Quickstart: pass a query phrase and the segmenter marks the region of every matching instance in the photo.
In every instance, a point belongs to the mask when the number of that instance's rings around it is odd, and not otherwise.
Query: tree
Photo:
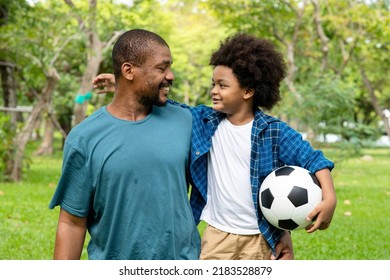
[[[132,5],[118,4],[114,4],[110,1],[104,0],[100,1],[96,0],[89,0],[87,7],[83,6],[84,2],[79,1],[77,6],[75,1],[71,0],[64,0],[66,4],[70,7],[72,14],[77,20],[80,31],[84,36],[85,49],[87,53],[85,66],[81,80],[79,95],[75,98],[74,117],[73,125],[76,125],[86,117],[86,111],[92,92],[92,79],[98,74],[100,65],[104,56],[119,36],[123,33],[126,26],[133,26],[142,27],[147,25],[152,26],[151,22],[155,19],[155,11],[152,7],[157,5],[155,1],[133,1]],[[101,106],[102,95],[97,105]],[[104,8],[98,9],[98,2]],[[105,37],[105,41],[100,39]]]
[[[92,88],[91,81],[98,71],[102,55],[106,54],[112,42],[119,34],[112,31],[127,26],[132,26],[137,22],[139,28],[153,21],[155,17],[150,11],[155,1],[134,1],[134,6],[130,7],[123,5],[116,5],[109,1],[102,0],[105,5],[104,13],[100,14],[97,21],[98,29],[92,22],[91,29],[81,27],[83,23],[90,24],[89,20],[85,22],[82,16],[84,7],[82,1],[77,1],[82,10],[74,8],[72,1],[65,2],[51,1],[39,2],[35,5],[28,8],[28,13],[21,11],[15,17],[15,22],[2,29],[2,45],[10,61],[15,64],[20,71],[18,75],[19,79],[18,90],[21,94],[18,99],[33,103],[33,109],[23,126],[17,133],[14,142],[15,152],[9,164],[10,176],[11,180],[21,180],[25,147],[33,132],[39,124],[43,115],[46,119],[46,125],[44,141],[37,153],[50,152],[52,148],[53,130],[53,125],[57,127],[66,138],[66,133],[59,124],[65,124],[62,117],[58,122],[55,110],[65,112],[67,110],[59,110],[53,102],[62,99],[64,92],[60,93],[60,98],[53,99],[57,86],[61,80],[61,75],[71,79],[69,88],[73,88],[74,78],[81,77],[81,88]],[[87,54],[87,64],[80,64],[81,58],[92,44],[95,50],[91,55]],[[111,38],[106,43],[102,43],[94,30],[97,28],[105,38]],[[82,42],[80,34],[92,39],[84,44],[79,44]],[[68,16],[69,12],[66,7],[70,8],[75,13],[76,23],[73,18]],[[97,1],[90,1],[91,11],[96,11]],[[69,92],[64,85],[60,87],[69,97]],[[77,26],[83,29],[84,33],[77,32]],[[73,78],[69,75],[72,71]],[[143,22],[146,18],[149,22]]]
[[[328,0],[321,9],[316,1],[316,12],[323,14],[323,24],[317,22],[318,29],[326,30],[318,37],[325,38],[331,38],[332,62],[328,68],[332,70],[346,82],[354,79],[355,87],[355,112],[354,119],[355,137],[359,138],[371,136],[367,132],[367,126],[377,127],[377,123],[380,119],[384,125],[384,131],[390,136],[389,121],[384,114],[384,110],[390,107],[388,101],[390,97],[388,88],[389,84],[384,75],[389,69],[388,43],[385,38],[389,36],[389,25],[390,21],[389,6],[383,1],[362,2],[356,1],[334,1]],[[323,47],[328,47],[324,39],[321,39]],[[371,128],[371,135],[378,135],[375,130]],[[358,128],[362,128],[360,133]]]
[[[10,62],[7,53],[8,51],[5,46],[0,46],[0,72],[3,97],[3,102],[5,107],[14,108],[17,106],[16,86],[15,75],[16,70],[16,66],[11,60]],[[15,21],[14,13],[15,14],[17,10],[27,9],[27,4],[22,2],[16,1],[11,2],[2,0],[0,3],[0,29],[7,29],[7,24],[12,23]],[[20,114],[16,111],[11,111],[11,124],[14,130],[16,127],[17,118],[21,118]]]
[[[220,26],[208,12],[202,2],[194,1],[186,1],[185,5],[179,1],[170,1],[163,7],[169,18],[175,20],[170,24],[181,28],[170,29],[169,33],[165,35],[170,46],[174,62],[172,66],[174,71],[175,77],[174,85],[170,94],[170,98],[183,102],[190,105],[206,104],[210,103],[209,92],[211,84],[212,70],[209,63],[212,51],[218,48],[220,42],[225,38],[227,31],[224,27]]]
[[[329,133],[352,132],[356,138],[375,136],[374,130],[368,127],[376,128],[379,115],[385,123],[383,110],[388,104],[388,82],[383,75],[388,69],[387,42],[383,39],[389,36],[389,6],[383,1],[354,1],[316,0],[306,1],[290,0],[270,1],[228,0],[223,2],[208,1],[209,5],[223,22],[236,30],[243,31],[272,40],[284,50],[289,70],[286,80],[286,91],[284,95],[283,109],[279,113],[290,120],[297,119],[296,128],[313,129],[314,135],[324,130],[319,124],[328,124],[326,131]],[[337,112],[345,112],[336,116],[324,113],[324,111]],[[330,105],[323,102],[324,94],[328,94]],[[368,109],[370,116],[376,115],[377,117],[366,118]],[[350,135],[342,134],[347,139],[351,139]],[[342,94],[345,94],[345,102],[341,100]],[[317,82],[328,84],[319,86]],[[338,126],[333,119],[338,118]],[[354,129],[346,129],[345,124]],[[371,104],[368,108],[362,104]],[[375,66],[380,71],[373,71]],[[309,85],[314,86],[310,92]],[[311,118],[307,118],[309,111]],[[312,124],[315,119],[317,125]]]
[[[364,13],[366,32],[357,52],[354,53],[354,58],[360,73],[363,84],[367,91],[370,102],[376,113],[380,118],[383,124],[384,131],[390,138],[390,121],[389,117],[385,115],[385,110],[390,108],[390,98],[389,81],[384,73],[389,73],[390,66],[389,45],[385,38],[389,38],[390,34],[390,15],[389,10],[378,9],[378,5],[372,7],[368,7],[367,12]]]
[[[33,131],[37,126],[41,117],[43,112],[50,112],[52,96],[58,81],[60,78],[56,67],[63,51],[70,41],[76,37],[67,34],[68,22],[64,21],[65,16],[61,12],[61,7],[49,4],[48,6],[38,5],[29,8],[28,13],[19,14],[20,19],[8,27],[12,32],[7,39],[8,48],[13,51],[13,55],[14,63],[18,65],[22,70],[19,74],[29,87],[29,91],[33,93],[35,101],[32,111],[20,131],[18,130],[14,141],[15,151],[9,167],[9,177],[16,181],[21,180],[25,147]],[[35,20],[40,17],[39,21]]]
[[[77,96],[74,109],[74,125],[79,123],[85,118],[88,101],[92,90],[92,79],[97,75],[102,58],[102,54],[105,48],[110,47],[113,42],[121,33],[120,31],[115,31],[112,37],[106,42],[101,41],[97,32],[97,0],[89,0],[88,12],[84,14],[86,18],[85,20],[82,15],[83,13],[77,8],[72,0],[64,0],[66,4],[70,7],[73,14],[77,20],[80,31],[84,34],[87,53],[87,57],[86,66],[81,81],[80,89],[79,91],[80,95]]]

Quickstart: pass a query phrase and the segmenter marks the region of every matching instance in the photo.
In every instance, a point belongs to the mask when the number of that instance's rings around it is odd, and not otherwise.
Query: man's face
[[[158,45],[156,44],[152,53],[142,66],[137,67],[138,72],[136,93],[140,104],[147,106],[154,105],[161,106],[165,104],[167,100],[167,96],[174,79],[174,75],[171,69],[172,60],[169,48],[165,46]]]

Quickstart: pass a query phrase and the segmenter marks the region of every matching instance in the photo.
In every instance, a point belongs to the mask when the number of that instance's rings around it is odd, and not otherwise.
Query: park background
[[[338,200],[335,216],[329,229],[308,234],[303,231],[292,231],[296,260],[390,260],[390,122],[389,58],[390,20],[390,3],[386,0],[227,0],[223,1],[203,0],[172,1],[168,0],[119,1],[111,0],[0,0],[0,71],[1,75],[0,134],[0,260],[47,260],[52,258],[58,210],[49,210],[48,205],[61,172],[62,142],[71,128],[95,110],[108,103],[113,95],[98,95],[92,89],[91,81],[98,73],[112,72],[110,56],[113,44],[120,34],[131,28],[144,28],[160,34],[170,45],[174,63],[172,67],[176,78],[170,93],[171,98],[191,105],[208,104],[212,69],[208,64],[210,55],[226,37],[238,31],[245,32],[271,40],[284,55],[288,68],[288,74],[281,88],[283,101],[270,113],[289,123],[336,164],[333,174]],[[201,224],[198,229],[202,233],[205,224]],[[82,258],[87,258],[85,249]]]

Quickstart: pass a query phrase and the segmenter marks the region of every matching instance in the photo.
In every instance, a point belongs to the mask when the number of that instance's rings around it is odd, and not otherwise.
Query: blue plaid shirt
[[[265,114],[261,110],[256,110],[251,133],[251,142],[250,179],[252,191],[252,196],[257,215],[259,229],[261,233],[267,241],[274,252],[275,246],[283,234],[283,230],[277,229],[267,222],[259,209],[258,200],[258,196],[259,188],[266,176],[278,167],[285,165],[291,165],[300,166],[307,169],[313,173],[325,168],[332,170],[334,166],[333,162],[326,159],[321,151],[313,149],[307,141],[303,140],[301,134],[294,130],[285,123],[276,118]],[[193,118],[190,171],[192,188],[190,201],[196,223],[199,223],[201,214],[206,204],[207,198],[207,156],[212,144],[212,137],[221,121],[226,115],[211,108],[204,105],[192,107],[172,101],[170,103],[182,106],[191,110]]]

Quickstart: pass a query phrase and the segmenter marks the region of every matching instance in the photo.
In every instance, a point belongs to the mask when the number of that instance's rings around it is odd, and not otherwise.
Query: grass
[[[333,173],[335,185],[337,193],[338,203],[331,226],[326,231],[318,231],[312,234],[308,234],[303,231],[297,231],[292,234],[296,259],[312,260],[311,259],[319,260],[323,259],[332,260],[390,260],[390,239],[388,235],[390,231],[389,215],[390,211],[390,149],[372,149],[364,151],[364,156],[338,164]]]
[[[26,177],[22,183],[0,183],[0,233],[1,237],[0,242],[0,259],[49,259],[52,254],[58,211],[49,211],[48,204],[55,187],[56,181],[58,180],[60,159],[56,157],[46,158],[34,158],[30,170],[26,173]]]
[[[37,143],[31,143],[27,152],[29,158],[32,162],[24,175],[23,181],[19,183],[8,183],[0,182],[0,259],[7,260],[45,260],[52,259],[59,209],[49,210],[48,206],[60,175],[61,163],[62,154],[57,146],[57,151],[53,156],[37,157],[31,156],[32,151],[35,150]],[[85,249],[82,256],[83,260],[87,258]]]
[[[351,159],[337,164],[333,173],[338,199],[338,205],[330,228],[324,231],[318,231],[312,234],[308,234],[304,231],[293,231],[292,235],[296,259],[305,260],[390,260],[390,239],[388,235],[390,231],[389,215],[390,211],[390,148],[364,150],[366,157]],[[8,183],[0,182],[0,259],[7,260],[48,260],[52,258],[55,234],[59,209],[49,210],[48,206],[60,174],[61,162],[61,154],[58,147],[56,153],[51,157],[31,157],[32,161],[30,168],[26,171],[24,180],[20,183]],[[202,234],[205,225],[200,223],[199,230]],[[87,255],[84,248],[82,259],[86,259]],[[333,151],[329,150],[331,159]],[[35,147],[33,143],[30,151]]]

